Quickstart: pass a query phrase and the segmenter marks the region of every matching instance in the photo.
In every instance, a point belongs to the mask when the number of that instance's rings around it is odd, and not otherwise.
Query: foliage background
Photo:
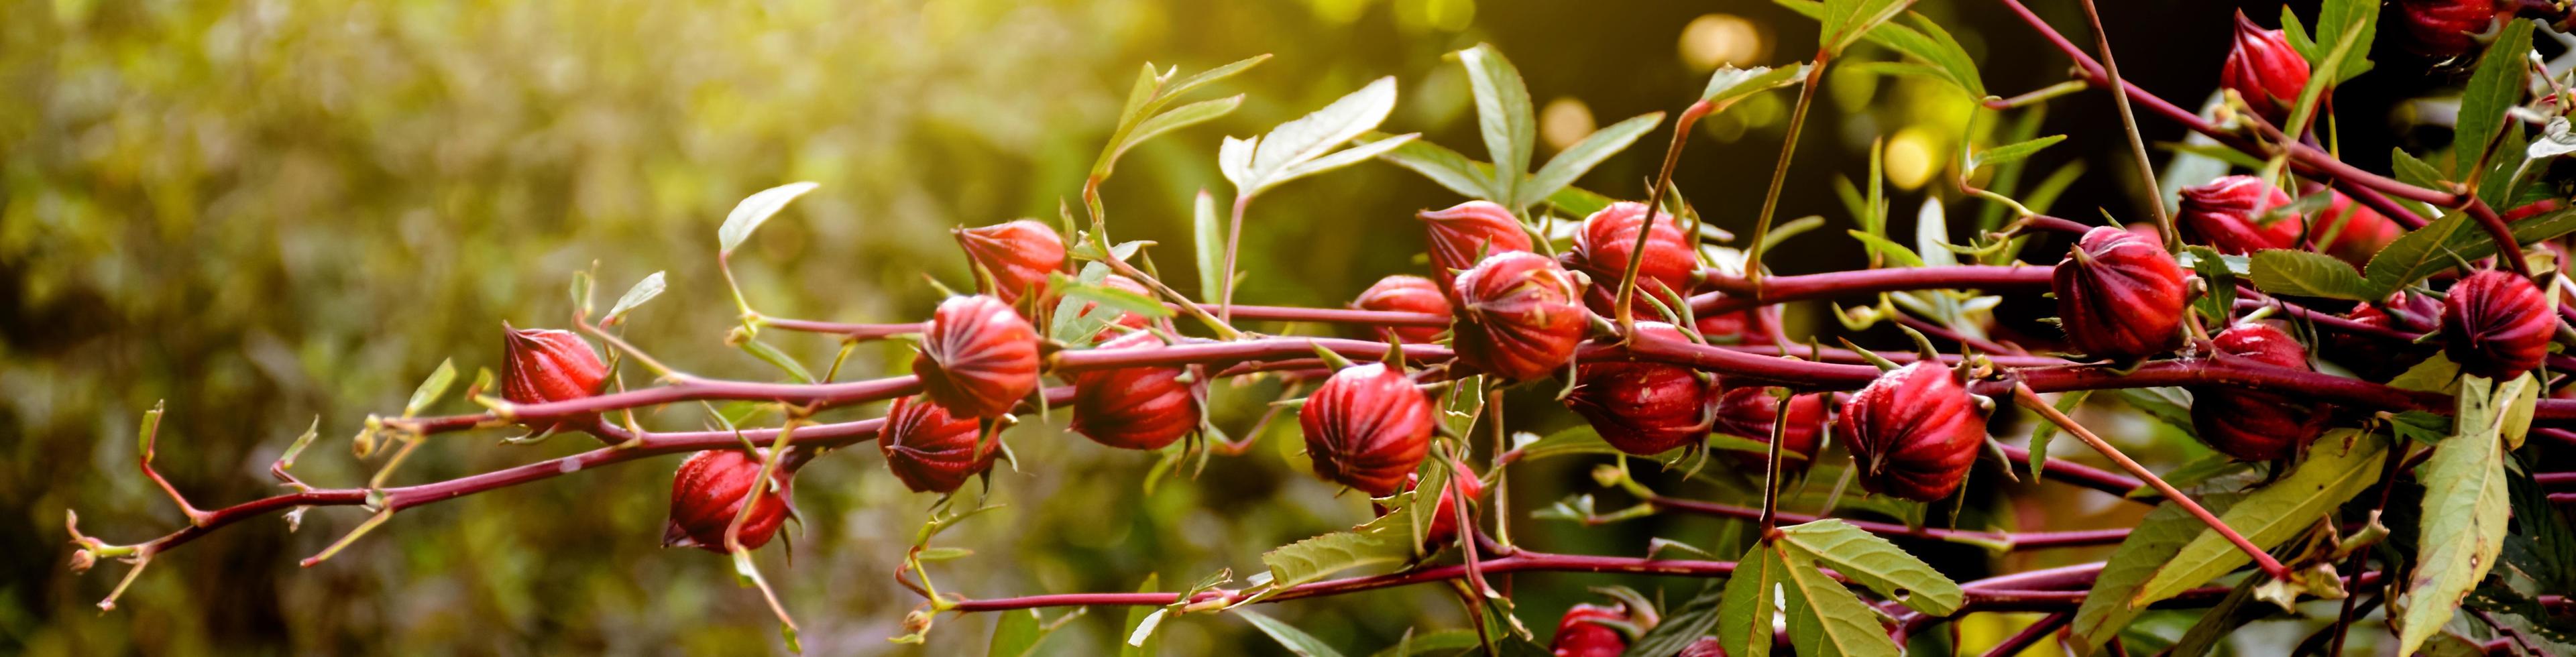
[[[791,180],[823,183],[753,240],[735,264],[753,304],[773,316],[904,322],[926,315],[938,294],[921,277],[967,281],[947,228],[1053,214],[1097,151],[1139,61],[1198,69],[1266,51],[1279,57],[1222,88],[1251,94],[1242,111],[1132,152],[1105,194],[1121,239],[1158,239],[1162,266],[1187,290],[1189,194],[1224,184],[1213,164],[1219,134],[1253,135],[1382,75],[1397,75],[1404,96],[1387,128],[1478,152],[1464,77],[1441,54],[1489,40],[1518,63],[1539,103],[1578,99],[1600,123],[1682,105],[1706,75],[1679,47],[1694,17],[1740,15],[1762,39],[1742,65],[1791,63],[1813,50],[1813,24],[1765,3],[1572,3],[1529,0],[763,2],[164,3],[135,0],[13,0],[0,7],[0,317],[0,629],[0,651],[36,654],[742,652],[777,647],[775,626],[753,592],[734,588],[723,559],[657,548],[672,459],[561,478],[409,512],[335,559],[309,570],[292,567],[360,519],[348,509],[315,512],[300,533],[261,519],[165,555],[109,615],[92,609],[124,568],[67,574],[63,511],[111,541],[135,541],[185,522],[132,466],[138,414],[167,398],[159,467],[202,506],[272,493],[264,468],[317,415],[324,438],[297,469],[323,485],[360,481],[367,467],[341,452],[366,413],[388,411],[443,357],[467,370],[498,365],[498,323],[560,324],[570,273],[598,260],[604,296],[657,269],[670,271],[671,294],[640,312],[630,338],[699,374],[769,378],[774,371],[718,344],[733,313],[712,260],[714,226],[742,195]],[[1249,574],[1265,548],[1364,520],[1367,505],[1303,474],[1292,430],[1197,477],[1139,490],[1150,459],[1035,426],[1012,438],[1029,470],[995,478],[1005,508],[942,539],[978,552],[933,571],[943,589],[979,596],[1132,589],[1148,573],[1182,584],[1225,566]],[[797,491],[808,524],[782,590],[816,654],[980,651],[990,617],[944,618],[925,648],[885,644],[916,599],[888,578],[929,500],[903,491],[866,449],[808,467]],[[1457,201],[1432,183],[1380,163],[1267,193],[1246,225],[1244,302],[1338,305],[1382,274],[1419,270],[1411,212]],[[1934,162],[1954,151],[1966,100],[1926,83],[1840,72],[1829,83],[1782,205],[1784,218],[1823,213],[1832,229],[1793,241],[1774,263],[1790,274],[1861,264],[1829,179],[1864,175],[1871,141],[1908,126]],[[2104,5],[2131,78],[2176,100],[2208,94],[2227,43],[2226,5],[2191,2]],[[1747,230],[1786,118],[1785,93],[1704,123],[1679,184],[1717,226]],[[2085,165],[2060,214],[2144,217],[2108,96],[2091,92],[2052,104],[2043,131],[2076,135],[2032,166]],[[1372,652],[1414,627],[1462,627],[1454,600],[1424,586],[1272,609],[1337,646]],[[1927,2],[1919,9],[1952,27],[2002,94],[2063,80],[2064,61],[1986,3]],[[2399,100],[2443,80],[2377,71],[2337,97],[2344,120],[2402,129],[2344,131],[2356,164],[2381,171],[2390,141],[2424,138]],[[1668,517],[1591,529],[1515,519],[1524,540],[1546,551],[1637,553],[1651,534],[1716,545],[1725,522]],[[494,446],[488,433],[439,438],[404,471],[406,480],[452,477],[586,449],[577,436],[534,447]],[[1522,618],[1541,633],[1591,585],[1618,583],[1686,598],[1695,581],[1529,574],[1516,581]],[[1997,522],[2069,529],[2126,523],[2097,499],[2054,500],[1988,480]],[[1276,651],[1239,620],[1194,615],[1164,625],[1168,651],[1181,654]],[[1590,485],[1572,460],[1516,469],[1513,506],[1526,512]],[[1669,132],[1661,129],[1582,184],[1634,198]],[[2063,550],[1998,565],[1971,551],[1926,547],[1955,578],[2100,557]],[[1081,654],[1109,650],[1123,612],[1102,609],[1070,625],[1048,648]],[[2191,457],[2198,446],[2114,417],[2109,432],[2165,464]],[[1543,432],[1575,422],[1538,391],[1521,391],[1510,410],[1513,429]],[[910,352],[891,343],[860,349],[849,366],[862,377],[902,371]],[[772,339],[811,364],[829,361],[831,340],[786,335]],[[2009,618],[1967,622],[1963,642],[1998,639]],[[2081,35],[2073,4],[2039,3],[2056,24]],[[1898,194],[1900,216],[1946,186]],[[652,420],[669,429],[698,426],[685,408]],[[1811,307],[1792,310],[1794,327],[1830,327]],[[2178,129],[2148,120],[2149,140],[2177,140]],[[1244,427],[1257,399],[1227,416]],[[1954,216],[1982,208],[1948,198]]]

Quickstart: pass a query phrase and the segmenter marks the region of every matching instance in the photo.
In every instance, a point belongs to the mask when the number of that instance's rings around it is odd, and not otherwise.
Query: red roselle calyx
[[[2185,303],[2183,274],[2171,254],[2121,228],[2096,227],[2087,233],[2053,273],[2053,285],[2062,328],[2073,346],[2092,357],[2125,360],[2141,358],[2165,352],[2178,344]]]
[[[724,534],[740,512],[745,498],[750,494],[763,466],[761,459],[738,449],[722,449],[697,452],[682,462],[673,483],[668,524],[663,541],[663,547],[696,547],[718,553],[728,553]],[[746,549],[757,549],[769,541],[790,515],[789,494],[793,469],[783,462],[773,479],[777,486],[763,492],[738,533],[739,543]]]
[[[1453,505],[1457,493],[1463,491],[1472,510],[1484,491],[1484,484],[1475,472],[1462,463],[1456,463],[1448,484],[1443,486],[1431,517],[1424,526],[1423,544],[1428,548],[1446,545],[1457,537],[1456,509]],[[1402,491],[1413,491],[1419,483],[1419,474],[1408,474],[1401,487]],[[1390,513],[1391,509],[1372,503],[1373,509],[1380,516]]]
[[[1575,389],[1564,399],[1567,406],[1581,416],[1612,446],[1631,455],[1651,456],[1677,448],[1702,444],[1712,424],[1717,391],[1714,378],[1682,366],[1661,363],[1603,361],[1580,364]],[[1636,325],[1638,332],[1677,341],[1688,341],[1677,328],[1661,322],[1641,322]]]
[[[2312,231],[2322,241],[2320,250],[2358,268],[2365,267],[2370,259],[2405,231],[2391,219],[2339,192],[2329,191],[2332,195],[2332,203]]]
[[[2221,85],[2238,93],[2252,110],[2276,125],[2284,123],[2310,76],[2310,68],[2306,60],[2288,44],[2281,30],[2263,30],[2240,11],[2235,14],[2236,28],[2233,47],[2221,71]],[[2289,126],[2282,126],[2284,131],[2296,130]]]
[[[2396,0],[2396,14],[2408,37],[2406,42],[2409,49],[2421,55],[2446,59],[2467,54],[2478,45],[2474,35],[2486,32],[2492,25],[2498,12],[2494,0]]]
[[[1743,386],[1726,390],[1717,399],[1714,427],[1716,431],[1754,440],[1766,444],[1770,442],[1778,410],[1778,399],[1772,395],[1780,388],[1772,387]],[[1789,404],[1789,420],[1782,432],[1783,471],[1804,471],[1815,457],[1826,422],[1825,394],[1796,395]],[[1767,452],[1732,451],[1731,455],[1748,469],[1760,469],[1768,456]]]
[[[1845,405],[1835,424],[1837,437],[1854,454],[1858,480],[1869,492],[1926,502],[1946,498],[1958,488],[1985,440],[1984,423],[1992,402],[1968,392],[1957,373],[1936,362],[1923,361],[1886,372],[1859,392]]]
[[[2329,416],[2313,405],[2303,404],[2283,395],[2221,388],[2193,388],[2192,418],[2200,438],[2220,452],[2238,460],[2261,461],[2280,459],[2294,455],[2322,433]],[[2269,365],[2310,372],[2306,350],[2291,336],[2267,324],[2241,324],[2225,330],[2211,340],[2218,353],[2254,360]]]
[[[1647,297],[1662,298],[1665,289],[1676,295],[1686,294],[1699,264],[1671,214],[1656,212],[1650,230],[1646,218],[1649,206],[1642,203],[1618,201],[1586,217],[1575,236],[1572,249],[1563,256],[1567,267],[1582,271],[1599,283],[1585,293],[1586,304],[1599,314],[1606,316],[1614,314],[1617,285],[1630,263],[1640,229],[1648,231],[1646,247],[1638,262],[1637,296],[1632,307],[1646,317],[1655,317],[1655,305]]]
[[[1380,498],[1395,493],[1407,475],[1412,474],[1427,455],[1435,417],[1430,401],[1408,376],[1379,362],[1345,368],[1333,374],[1307,398],[1299,417],[1309,457],[1318,476]]]
[[[1381,279],[1366,290],[1351,304],[1352,308],[1361,310],[1423,313],[1446,316],[1451,314],[1451,305],[1444,291],[1433,280],[1411,275],[1391,275]],[[1433,326],[1376,327],[1381,338],[1391,340],[1399,338],[1406,344],[1433,344],[1444,329]]]
[[[1073,430],[1104,445],[1127,449],[1148,450],[1161,449],[1198,428],[1201,416],[1199,391],[1204,388],[1203,377],[1182,378],[1189,372],[1182,367],[1148,366],[1077,372],[1068,377],[1075,389],[1070,426]],[[1101,349],[1149,348],[1164,345],[1162,338],[1150,332],[1133,332],[1102,343]]]
[[[1622,605],[1610,605],[1576,604],[1562,616],[1551,645],[1553,653],[1558,657],[1619,657],[1627,648],[1627,638],[1618,629],[1592,621],[1631,622],[1631,617]]]
[[[1529,252],[1534,247],[1531,239],[1518,219],[1502,206],[1486,201],[1470,201],[1442,210],[1417,213],[1417,218],[1426,222],[1428,234],[1428,253],[1434,279],[1444,287],[1451,285],[1457,271],[1465,270],[1489,255],[1510,252]]]
[[[504,399],[515,404],[533,404],[581,399],[596,395],[604,384],[607,370],[603,361],[586,340],[573,332],[555,329],[516,329],[504,322],[505,346],[501,391]],[[583,430],[595,424],[596,413],[558,420],[545,426],[530,425],[531,429],[540,433],[562,430]]]
[[[2470,275],[2449,289],[2443,306],[2441,331],[2446,354],[2467,373],[2501,381],[2513,378],[2541,364],[2556,323],[2540,290],[2529,279],[2509,272],[2489,270]]]
[[[2176,216],[2178,226],[2191,241],[2206,244],[2224,253],[2242,255],[2265,249],[2296,249],[2305,226],[2299,213],[2285,211],[2266,216],[2272,210],[2290,205],[2293,201],[2287,194],[2259,177],[2248,175],[2229,175],[2205,184],[2180,190],[2180,209]]]
[[[1511,382],[1538,379],[1567,363],[1586,329],[1584,309],[1573,301],[1577,293],[1575,280],[1553,260],[1530,252],[1509,252],[1490,256],[1457,278],[1451,291],[1460,304],[1453,326],[1453,342],[1459,362]]]
[[[981,430],[975,417],[954,417],[945,409],[920,397],[897,398],[890,406],[878,436],[878,445],[892,473],[910,489],[917,492],[953,493],[969,477],[984,472],[991,467],[999,450],[999,430],[993,436],[981,436],[981,449],[976,448]]]
[[[1016,302],[1029,292],[1037,292],[1042,299],[1048,275],[1063,266],[1066,255],[1061,235],[1045,224],[1031,219],[1021,219],[995,225],[955,230],[955,237],[975,267],[990,274],[994,288],[988,291],[1008,304]]]
[[[1034,328],[1005,302],[989,295],[951,297],[939,305],[932,319],[926,323],[913,368],[931,399],[962,417],[995,417],[1003,414],[1036,389],[1039,381],[1038,341]]]

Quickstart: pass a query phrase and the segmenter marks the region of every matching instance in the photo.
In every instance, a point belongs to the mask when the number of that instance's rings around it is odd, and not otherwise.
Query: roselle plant
[[[1005,611],[991,650],[1026,655],[1048,631],[1035,609],[1131,606],[1123,640],[1139,648],[1178,616],[1235,615],[1302,655],[1342,650],[1248,606],[1430,583],[1455,592],[1470,621],[1396,646],[1570,655],[1877,654],[1960,648],[1938,626],[1975,613],[2039,612],[1992,650],[2007,656],[2048,637],[2078,654],[2201,653],[2257,618],[2308,620],[2299,653],[2341,654],[2365,631],[2396,652],[2563,654],[2576,649],[2576,540],[2563,507],[2575,501],[2576,400],[2564,399],[2575,294],[2559,242],[2576,224],[2550,165],[2569,151],[2566,65],[2534,66],[2534,33],[2562,34],[2562,6],[2398,2],[2403,29],[2381,30],[2376,2],[2327,0],[2312,19],[2209,15],[2237,32],[2211,109],[2196,113],[2122,79],[2092,2],[2083,0],[2091,51],[2015,0],[1998,2],[2072,63],[2067,82],[2009,97],[1991,93],[1958,40],[1900,0],[1781,0],[1822,25],[1814,57],[1773,67],[1720,70],[1677,110],[1613,123],[1537,164],[1532,97],[1512,63],[1485,44],[1454,53],[1473,94],[1486,161],[1384,127],[1399,96],[1390,76],[1255,138],[1226,137],[1212,156],[1234,191],[1230,217],[1203,191],[1194,207],[1196,281],[1166,279],[1148,243],[1113,240],[1101,185],[1138,143],[1230,114],[1244,96],[1183,101],[1264,61],[1260,56],[1192,75],[1146,66],[1096,162],[1056,223],[1023,218],[955,232],[976,279],[913,322],[847,324],[766,316],[736,287],[739,316],[723,343],[780,368],[784,383],[687,374],[623,338],[625,315],[665,289],[657,273],[596,315],[584,274],[567,331],[509,331],[500,374],[484,370],[464,392],[483,412],[432,416],[458,375],[443,365],[399,413],[367,418],[352,447],[383,464],[363,485],[316,488],[289,473],[310,432],[270,469],[292,492],[213,509],[196,508],[151,467],[159,408],[145,418],[138,466],[183,509],[189,525],[141,543],[115,544],[68,526],[78,570],[112,558],[133,564],[104,609],[161,553],[256,516],[354,505],[374,514],[304,564],[316,566],[410,508],[633,460],[680,455],[664,542],[724,553],[778,615],[792,650],[798,628],[754,552],[794,530],[790,481],[810,462],[874,440],[886,471],[932,503],[895,580],[922,597],[896,642],[928,642],[944,617]],[[1213,572],[1186,589],[975,597],[934,584],[945,561],[986,558],[934,541],[1002,500],[971,481],[1047,470],[1010,452],[1061,409],[1071,430],[1189,477],[1215,457],[1246,454],[1292,411],[1304,468],[1376,507],[1358,526],[1267,549],[1253,575]],[[2024,116],[2063,94],[2108,91],[2127,135],[2076,142],[2131,151],[2148,217],[2058,218],[2002,181],[2066,135],[1997,141],[1972,130],[1917,220],[1912,248],[1894,240],[1881,176],[1847,187],[1861,269],[1784,275],[1763,254],[1822,220],[1773,223],[1808,112],[1831,68],[1861,66],[1954,86],[1974,100],[1971,125]],[[1416,215],[1427,239],[1422,269],[1392,273],[1346,308],[1235,304],[1240,230],[1263,192],[1370,161],[1395,164],[1467,199]],[[2340,160],[2333,93],[2378,66],[2450,66],[2466,72],[2450,149],[2396,155],[2389,175]],[[1754,216],[1706,214],[1671,185],[1696,121],[1794,86],[1786,143]],[[437,434],[506,428],[596,435],[600,449],[457,479],[397,486],[398,465]],[[1666,537],[1623,555],[1540,552],[1532,537],[1661,514],[1732,518],[1750,530],[1720,552]],[[1512,597],[1517,572],[1653,574],[1685,585],[1654,596],[1612,586],[1547,626]],[[779,331],[913,343],[911,373],[844,381],[847,346],[821,375],[769,344]],[[2137,115],[2205,135],[2241,166],[2183,183],[2170,215]],[[2124,528],[1995,527],[1994,500],[2032,492],[2097,496],[2140,519]],[[1509,492],[1530,461],[1591,458],[1599,490],[1540,507]],[[715,400],[767,403],[786,420],[776,427],[654,428],[653,410]],[[1658,130],[1670,131],[1658,175],[1637,189],[1574,186],[1596,165]],[[2114,545],[2107,559],[2051,569],[1996,557],[1978,569],[1916,556],[1942,541],[2007,553]],[[747,197],[717,229],[719,265],[789,203],[819,186],[796,182]],[[2214,447],[2214,457],[2160,473],[2124,453],[2147,422]],[[1547,436],[1513,430],[1505,395],[1541,395],[1586,421]],[[1210,400],[1267,378],[1289,390],[1259,418],[1219,416]],[[1992,208],[1998,220],[1955,242],[1947,204]],[[1810,330],[1793,304],[1831,300],[1841,332]],[[2180,635],[2141,627],[2151,608],[2197,610]],[[2078,419],[2114,399],[2148,419],[2096,427]],[[2011,325],[1997,308],[2054,308],[2053,328]],[[883,418],[821,423],[815,413],[883,401]],[[1868,349],[1866,330],[1885,323],[1913,340],[1913,349]],[[1355,229],[1413,232],[1399,217],[1376,217]],[[2373,62],[2373,51],[2444,57],[2434,62]],[[2095,454],[2118,471],[2068,460]]]

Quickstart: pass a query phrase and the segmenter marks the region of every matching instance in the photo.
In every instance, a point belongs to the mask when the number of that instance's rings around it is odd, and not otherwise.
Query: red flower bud
[[[1553,260],[1526,251],[1492,255],[1456,279],[1452,291],[1461,308],[1452,330],[1457,359],[1475,369],[1512,381],[1544,378],[1554,369],[1566,365],[1587,327],[1583,308],[1574,303],[1575,285],[1571,277]]]
[[[2239,93],[2251,109],[2276,125],[2284,123],[2311,75],[2307,61],[2287,43],[2282,31],[2261,29],[2240,11],[2235,15],[2236,25],[2234,47],[2221,71],[2221,86]]]
[[[1038,334],[1007,303],[988,295],[950,297],[939,305],[932,319],[926,323],[913,368],[931,399],[962,417],[995,417],[1005,413],[1035,390],[1039,381]]]
[[[2120,228],[2098,226],[2087,233],[2054,272],[2053,283],[2062,328],[2073,346],[2094,358],[2135,359],[2162,353],[2177,345],[2184,308],[2184,278],[2172,255]]]
[[[2220,388],[2194,387],[2191,414],[2200,438],[2217,450],[2239,460],[2254,461],[2281,459],[2294,454],[2322,434],[2329,416],[2311,404],[2303,404],[2280,394]],[[2240,324],[2222,332],[2211,340],[2218,352],[2275,366],[2310,371],[2306,350],[2291,336],[2266,324]]]
[[[2489,270],[2470,275],[2450,288],[2443,307],[2441,331],[2447,355],[2467,373],[2501,381],[2511,379],[2541,364],[2556,323],[2540,290],[2527,278],[2508,272]]]
[[[1099,284],[1104,287],[1134,293],[1150,299],[1155,297],[1155,293],[1133,279],[1117,274],[1108,274]],[[1147,327],[1150,321],[1148,317],[1123,311],[1116,311],[1117,316],[1109,320],[1111,324],[1132,329],[1142,329]],[[1104,327],[1092,340],[1096,343],[1126,332],[1117,329]],[[1098,307],[1097,301],[1084,304],[1076,313],[1076,317],[1086,317]]]
[[[1456,463],[1450,480],[1455,486],[1444,486],[1430,518],[1425,526],[1423,542],[1426,547],[1436,547],[1448,544],[1457,536],[1456,510],[1453,506],[1456,492],[1463,490],[1471,506],[1481,499],[1484,486],[1477,474],[1462,463]],[[1419,483],[1419,474],[1407,474],[1400,491],[1413,491]],[[1372,503],[1376,515],[1382,516],[1394,510]]]
[[[1076,372],[1068,378],[1077,391],[1072,405],[1071,429],[1101,444],[1124,449],[1159,450],[1199,427],[1201,413],[1198,391],[1205,385],[1196,378],[1188,382],[1180,380],[1186,369],[1179,367],[1149,366]],[[1159,336],[1149,332],[1132,332],[1101,344],[1100,349],[1157,348],[1165,344]]]
[[[1408,376],[1379,362],[1341,369],[1315,390],[1300,410],[1300,423],[1314,470],[1321,477],[1379,498],[1393,493],[1427,456],[1435,416],[1431,403]]]
[[[1837,438],[1854,454],[1860,484],[1870,492],[1926,502],[1946,498],[1958,488],[1985,440],[1985,418],[1991,403],[1968,392],[1954,372],[1937,362],[1924,361],[1884,373],[1858,393],[1846,404],[1835,425]]]
[[[1715,429],[1719,432],[1747,438],[1769,444],[1778,409],[1773,387],[1744,386],[1725,390],[1717,400]],[[1800,458],[1783,460],[1783,471],[1803,471],[1815,458],[1826,421],[1824,393],[1794,396],[1789,405],[1790,418],[1783,432],[1782,452],[1784,456],[1794,454]],[[1746,468],[1758,470],[1763,467],[1768,453],[1730,451],[1731,455]]]
[[[1586,304],[1604,317],[1614,314],[1618,282],[1624,275],[1641,229],[1646,227],[1647,204],[1618,201],[1586,217],[1575,237],[1572,250],[1566,254],[1567,266],[1585,272],[1598,283],[1585,293]],[[1677,294],[1686,294],[1699,265],[1684,234],[1677,228],[1672,214],[1657,212],[1640,263],[1634,309],[1648,317],[1655,316],[1655,305],[1647,297],[1661,298],[1664,289]]]
[[[2191,241],[2206,244],[2224,253],[2242,255],[2265,249],[2296,249],[2305,224],[2299,213],[2283,211],[2266,218],[2267,212],[2293,203],[2288,195],[2260,178],[2248,175],[2230,175],[2200,186],[2184,188],[2181,192],[2180,212],[2176,215],[2177,225]]]
[[[1602,361],[1580,364],[1575,388],[1564,403],[1587,421],[1606,442],[1625,453],[1650,457],[1679,447],[1701,445],[1712,424],[1717,390],[1715,380],[1691,369],[1666,363]],[[1672,340],[1686,340],[1677,328],[1660,322],[1638,322],[1637,331]]]
[[[1420,212],[1416,217],[1426,222],[1430,262],[1434,279],[1444,287],[1450,286],[1456,271],[1465,270],[1489,255],[1511,252],[1529,252],[1534,245],[1520,222],[1506,208],[1487,201],[1469,201],[1444,210]]]
[[[673,481],[669,517],[663,542],[663,547],[696,547],[718,553],[727,553],[725,533],[742,509],[742,501],[750,494],[763,466],[760,459],[738,449],[722,449],[697,452],[682,462]],[[746,549],[756,549],[768,542],[790,515],[788,499],[792,471],[785,462],[773,478],[778,487],[763,492],[738,533],[739,543]]]
[[[981,436],[982,450],[976,448],[981,431],[978,421],[971,417],[955,417],[938,405],[920,396],[894,399],[878,433],[878,445],[892,473],[914,492],[953,493],[968,477],[982,473],[991,467],[999,449],[999,435]]]
[[[1719,345],[1744,345],[1770,342],[1778,326],[1765,309],[1748,309],[1742,311],[1696,316],[1694,327],[1708,343]]]
[[[1391,275],[1381,279],[1366,290],[1350,306],[1360,310],[1424,313],[1447,316],[1452,313],[1450,303],[1438,284],[1421,277],[1406,275]],[[1399,337],[1406,344],[1431,344],[1436,343],[1443,328],[1431,326],[1405,326],[1401,327],[1381,327],[1374,329],[1382,339],[1391,340]]]
[[[2448,59],[2466,54],[2478,45],[2473,35],[2486,32],[2492,25],[2497,13],[2494,0],[2396,0],[2397,16],[2408,36],[2407,45],[2415,53],[2431,57]]]
[[[2331,205],[2312,232],[2324,240],[2321,250],[2358,268],[2366,266],[2369,260],[2403,233],[2404,229],[2393,220],[2357,202],[2340,192],[2330,192],[2333,196]]]
[[[1627,648],[1627,638],[1617,629],[1591,621],[1631,622],[1631,617],[1622,605],[1604,606],[1578,603],[1568,610],[1560,621],[1551,647],[1556,657],[1619,657]]]
[[[990,273],[996,289],[987,291],[1007,303],[1015,303],[1027,293],[1036,291],[1042,298],[1049,273],[1062,268],[1066,255],[1061,235],[1045,224],[1031,219],[1021,219],[1000,224],[954,231],[956,238],[974,265]]]
[[[581,399],[596,395],[605,381],[607,370],[605,364],[585,339],[570,331],[551,329],[515,329],[505,322],[505,347],[501,391],[504,399],[516,404],[533,404]],[[584,430],[594,424],[596,413],[560,420],[544,427],[530,426],[533,431]]]

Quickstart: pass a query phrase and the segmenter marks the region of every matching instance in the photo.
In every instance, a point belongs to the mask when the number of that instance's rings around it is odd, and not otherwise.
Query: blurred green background
[[[127,567],[68,574],[64,510],[110,542],[138,542],[185,522],[133,465],[138,415],[168,399],[157,463],[182,492],[209,508],[276,492],[264,469],[318,415],[323,437],[296,470],[319,486],[353,485],[373,467],[345,451],[367,413],[396,411],[415,383],[449,356],[466,372],[499,364],[499,324],[561,325],[570,275],[598,261],[603,298],[652,271],[668,270],[671,292],[635,315],[629,338],[679,367],[702,374],[771,379],[775,371],[720,344],[734,312],[713,262],[715,226],[741,196],[793,180],[821,182],[735,256],[746,295],[765,314],[846,321],[916,321],[937,301],[924,273],[962,288],[966,270],[945,230],[1052,213],[1075,192],[1140,61],[1193,71],[1263,52],[1279,56],[1218,90],[1250,94],[1241,111],[1132,151],[1104,193],[1120,238],[1159,240],[1158,261],[1187,290],[1191,193],[1229,191],[1213,165],[1219,135],[1254,135],[1383,75],[1398,77],[1403,99],[1386,126],[1482,157],[1463,75],[1442,54],[1488,40],[1518,63],[1544,113],[1545,157],[1597,125],[1686,104],[1715,63],[1784,64],[1813,52],[1814,25],[1767,3],[1557,2],[1539,0],[983,1],[180,3],[127,0],[13,0],[0,12],[0,432],[0,653],[756,653],[780,648],[769,612],[711,554],[657,548],[673,458],[584,473],[410,511],[319,567],[293,567],[362,519],[353,509],[317,510],[297,533],[273,517],[241,524],[161,557],[109,614],[93,608]],[[978,597],[1130,589],[1151,573],[1171,587],[1226,567],[1246,576],[1269,547],[1364,521],[1367,502],[1304,475],[1292,429],[1194,479],[1139,489],[1154,456],[1113,450],[1036,425],[1013,435],[1025,471],[995,477],[1001,509],[941,538],[976,554],[932,568],[940,589]],[[945,616],[921,648],[886,644],[917,599],[889,578],[931,499],[902,490],[870,450],[851,450],[806,468],[796,490],[807,524],[791,568],[774,547],[762,555],[814,654],[981,652],[992,618]],[[1408,214],[1459,200],[1410,172],[1372,162],[1267,193],[1245,225],[1242,302],[1337,306],[1382,274],[1417,271],[1421,239]],[[1886,136],[1901,217],[1935,189],[1968,115],[1963,97],[1929,83],[1841,71],[1829,82],[1784,198],[1783,219],[1823,213],[1831,229],[1794,241],[1774,262],[1790,273],[1860,266],[1830,178],[1864,176],[1871,141]],[[1719,227],[1749,229],[1791,99],[1775,93],[1705,122],[1681,170],[1681,188]],[[2225,6],[2106,7],[2134,79],[2177,100],[2207,95],[2225,47]],[[2045,132],[2077,135],[2032,168],[2086,167],[2062,214],[2144,216],[2107,96],[2085,93],[2050,106]],[[1405,632],[1465,627],[1455,600],[1430,586],[1279,605],[1269,611],[1355,653],[1391,645]],[[1987,85],[2009,95],[2063,80],[2065,61],[1985,4],[1925,3],[1986,66]],[[1636,555],[1655,534],[1715,546],[1727,522],[1672,517],[1587,529],[1515,517],[1525,543],[1551,551]],[[584,437],[514,448],[487,432],[438,437],[401,474],[411,483],[495,469],[590,448]],[[1616,583],[1686,599],[1698,581],[1581,575],[1520,576],[1521,618],[1541,634],[1590,586]],[[2122,524],[2099,500],[2057,501],[2002,484],[1980,512],[1997,522],[2067,529]],[[1278,651],[1238,619],[1196,615],[1162,625],[1172,654]],[[1568,459],[1514,470],[1517,515],[1587,488],[1589,463]],[[1590,189],[1636,198],[1669,132],[1659,130],[1582,181]],[[1097,609],[1050,640],[1049,652],[1108,652],[1125,610]],[[1932,547],[1955,577],[2100,557],[2076,550],[1992,562],[1972,550]],[[1576,421],[1548,400],[1553,389],[1515,392],[1511,428],[1545,433]],[[908,348],[886,342],[859,349],[848,370],[867,377],[903,371]],[[2195,450],[2141,423],[2106,422],[2168,463]],[[818,368],[837,346],[822,336],[768,338]],[[1268,389],[1240,392],[1219,420],[1247,427]],[[693,408],[649,418],[666,430],[698,427]],[[1966,624],[1970,643],[2010,629],[1982,617]],[[2081,25],[2072,5],[2041,3],[2057,25]],[[1831,327],[1807,306],[1792,311],[1801,330]],[[2149,139],[2178,139],[2174,127],[2149,123]],[[1954,217],[1984,208],[1951,198]]]

